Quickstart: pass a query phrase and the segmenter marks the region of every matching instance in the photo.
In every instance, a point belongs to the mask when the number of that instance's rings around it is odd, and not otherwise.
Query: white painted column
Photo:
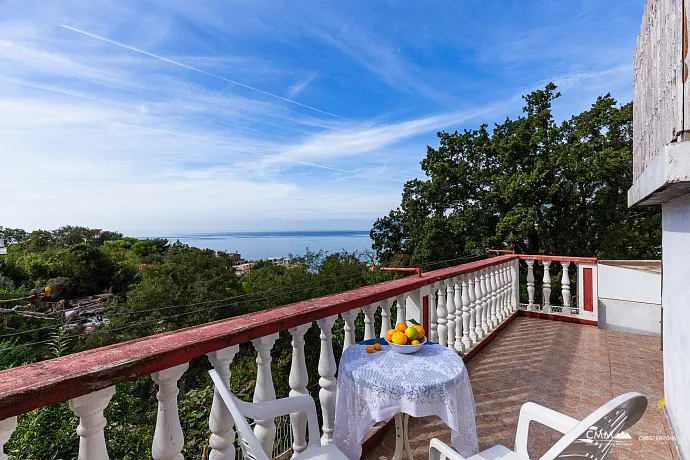
[[[232,416],[223,401],[217,389],[214,389],[214,393],[209,422],[209,428],[212,433],[209,440],[211,451],[209,456],[209,460],[235,460],[235,448],[234,443],[236,435],[233,429],[234,424],[234,420]],[[239,349],[239,344],[206,354],[213,367],[228,386],[231,374],[229,367]]]
[[[446,279],[444,281],[446,292],[447,327],[447,347],[453,349],[455,340],[455,309],[454,288],[452,279]]]
[[[429,303],[430,323],[429,340],[434,343],[438,343],[438,333],[437,310],[437,303],[436,296],[438,287],[436,282],[431,287],[429,294]]]
[[[551,261],[545,260],[543,263],[544,270],[543,281],[543,313],[551,313],[550,305],[551,283],[550,268]]]
[[[497,290],[496,272],[495,267],[491,267],[488,281],[490,292],[491,312],[490,321],[492,329],[494,329],[498,326],[499,322],[497,314],[498,305]]]
[[[396,296],[397,311],[396,318],[396,325],[399,323],[406,323],[407,316],[406,315],[406,303],[405,294]]]
[[[375,313],[379,305],[375,303],[361,308],[364,314],[365,332],[364,339],[367,340],[372,339],[376,337],[375,330]]]
[[[7,460],[8,458],[4,451],[4,446],[10,438],[12,434],[16,428],[17,424],[17,417],[11,417],[0,421],[0,460]]]
[[[321,442],[322,445],[331,444],[333,437],[333,432],[335,413],[335,402],[337,383],[335,376],[337,368],[332,346],[332,328],[338,315],[336,315],[316,321],[321,331],[320,338],[321,342],[320,357],[319,356],[318,371],[320,376],[319,383],[321,388],[319,392],[319,397],[321,405],[323,422]]]
[[[186,363],[168,369],[151,374],[151,378],[158,386],[158,391],[156,396],[158,400],[158,412],[152,447],[152,457],[156,460],[183,460],[182,451],[184,444],[184,438],[179,419],[177,396],[179,392],[177,383],[190,364]]]
[[[470,302],[470,324],[469,339],[471,344],[477,344],[483,336],[483,332],[481,328],[481,304],[478,300],[476,294],[477,293],[478,273],[476,272],[467,275],[468,289],[468,294]]]
[[[104,433],[104,428],[107,422],[103,414],[111,399],[115,393],[117,387],[113,386],[79,397],[75,398],[69,401],[69,407],[79,418],[79,424],[76,431],[80,438],[78,460],[108,460],[109,458],[107,451]]]
[[[534,268],[534,264],[535,260],[528,259],[525,260],[528,269],[527,274],[527,284],[528,298],[528,302],[527,311],[536,311],[536,306],[534,302],[535,286]]]
[[[289,385],[291,389],[289,393],[291,397],[309,394],[307,388],[309,381],[305,358],[304,347],[305,342],[304,336],[308,330],[312,325],[312,323],[308,323],[288,330],[292,336],[292,357],[291,368],[289,378]],[[306,414],[302,412],[290,414],[291,422],[291,427],[293,435],[293,458],[306,449],[307,418]]]
[[[465,350],[469,350],[472,346],[472,342],[470,339],[470,332],[473,328],[472,314],[470,296],[470,289],[468,279],[470,279],[471,275],[463,275],[462,284],[462,322],[463,326],[462,331],[462,337],[461,339]]]
[[[359,308],[341,313],[341,317],[343,318],[344,322],[344,339],[343,352],[352,344],[356,343],[355,330],[355,322],[360,310]]]
[[[276,399],[276,395],[272,377],[271,364],[272,360],[271,353],[272,348],[279,337],[279,333],[275,333],[251,341],[257,353],[256,364],[257,362],[257,375],[253,400],[254,403],[264,402]],[[266,420],[255,420],[255,425],[254,432],[264,451],[269,458],[272,458],[273,445],[275,440],[276,430],[274,419]]]
[[[510,316],[509,303],[509,291],[508,272],[509,268],[507,264],[503,264],[501,272],[502,286],[502,300],[503,320],[505,320]]]
[[[387,299],[380,302],[381,308],[381,315],[382,321],[380,333],[379,337],[385,338],[388,330],[392,329],[390,316],[391,302],[389,299]]]
[[[489,322],[489,309],[490,305],[488,301],[488,290],[486,281],[486,269],[482,269],[480,272],[480,282],[475,284],[479,287],[481,293],[482,315],[482,328],[486,336],[491,332],[491,328]]]
[[[468,326],[464,322],[464,316],[465,314],[463,302],[463,293],[467,288],[466,284],[463,290],[461,277],[454,277],[454,296],[455,294],[454,302],[456,306],[456,323],[454,345],[455,350],[459,352],[463,352],[464,348],[462,340],[464,332]]]
[[[499,264],[496,268],[496,290],[497,306],[496,315],[499,325],[504,319],[503,305],[504,293],[504,287],[502,273],[503,275],[503,266]]]
[[[571,301],[570,284],[570,280],[568,271],[570,263],[569,261],[561,261],[562,270],[562,274],[561,285],[562,291],[563,305],[562,314],[567,315],[571,315]]]
[[[438,291],[438,297],[437,318],[438,326],[437,330],[438,336],[438,343],[442,346],[447,346],[448,330],[448,325],[446,305],[446,294],[443,283],[440,281]]]

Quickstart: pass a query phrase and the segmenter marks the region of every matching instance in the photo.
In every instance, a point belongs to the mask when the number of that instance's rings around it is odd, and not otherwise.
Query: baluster
[[[563,302],[563,306],[562,313],[566,315],[571,315],[571,311],[570,307],[571,303],[570,280],[568,271],[570,263],[569,261],[561,261],[562,271],[562,278],[561,282]]]
[[[355,322],[360,310],[359,308],[341,313],[341,317],[343,318],[344,322],[344,339],[343,352],[352,344],[356,343],[355,330]]]
[[[486,283],[489,285],[490,295],[490,314],[491,312],[490,320],[491,328],[494,329],[498,326],[499,323],[497,315],[497,305],[498,301],[497,296],[497,286],[495,266],[490,268],[489,278]]]
[[[235,451],[234,440],[235,442],[234,420],[223,401],[217,389],[214,389],[214,393],[209,422],[209,428],[212,433],[209,440],[211,451],[209,456],[209,460],[234,460],[235,456]],[[239,349],[239,345],[234,345],[214,352],[208,353],[207,356],[211,364],[221,377],[225,383],[229,383],[231,373],[229,367]]]
[[[462,331],[462,341],[465,350],[469,350],[472,346],[473,341],[470,338],[470,333],[474,325],[472,323],[472,314],[470,296],[470,288],[468,282],[468,277],[472,275],[464,275],[462,281],[462,322],[463,326]]]
[[[0,421],[0,460],[7,460],[8,458],[4,451],[4,444],[9,440],[17,425],[17,417],[11,417]]]
[[[406,306],[405,295],[396,296],[397,311],[396,318],[396,325],[399,323],[406,323]]]
[[[502,272],[502,265],[495,266],[496,296],[496,312],[497,324],[501,323],[503,319],[503,287],[501,274]]]
[[[104,429],[106,422],[103,412],[108,405],[116,390],[115,385],[80,397],[75,398],[69,401],[69,407],[79,418],[79,424],[76,431],[80,438],[78,460],[108,460],[109,458],[107,451],[104,433]]]
[[[333,432],[335,412],[335,399],[337,386],[337,382],[335,376],[337,368],[332,346],[332,328],[338,315],[336,315],[316,321],[321,331],[320,337],[321,343],[318,371],[320,376],[319,383],[321,388],[319,392],[319,397],[321,405],[323,422],[321,442],[322,445],[331,444],[333,437]]]
[[[437,343],[438,339],[437,307],[436,293],[437,287],[437,283],[434,283],[431,287],[429,294],[429,301],[430,323],[429,340],[434,343]]]
[[[469,342],[472,345],[476,344],[480,341],[481,333],[481,312],[479,302],[477,302],[475,280],[475,274],[467,274],[468,293],[470,313],[469,332],[468,330]]]
[[[508,289],[507,272],[508,268],[506,264],[504,264],[501,269],[501,298],[502,318],[503,322],[508,318],[509,314],[508,305]]]
[[[184,438],[179,419],[177,396],[179,392],[177,383],[190,364],[186,363],[168,369],[151,374],[151,378],[158,386],[157,398],[158,402],[158,409],[156,425],[154,433],[152,449],[152,457],[156,460],[183,460],[182,451],[184,444]]]
[[[455,320],[455,311],[454,288],[451,278],[444,281],[446,289],[446,299],[447,321],[447,347],[452,349],[454,346],[456,329]]]
[[[535,288],[534,265],[535,260],[529,259],[526,262],[528,268],[527,277],[528,304],[527,311],[534,311],[536,308],[534,301]]]
[[[304,336],[313,323],[308,323],[294,328],[289,329],[292,339],[292,359],[289,380],[290,391],[289,396],[293,396],[308,395],[307,385],[309,381],[304,352]],[[291,422],[291,427],[293,435],[293,457],[304,451],[307,445],[306,440],[307,416],[302,412],[290,414]]]
[[[390,314],[391,304],[390,300],[387,299],[379,303],[381,304],[381,315],[382,321],[380,333],[380,338],[385,338],[388,330],[392,329],[391,324]]]
[[[443,288],[443,283],[440,281],[438,291],[438,300],[437,317],[438,326],[437,330],[438,336],[438,344],[445,346],[447,345],[448,331],[447,321],[447,316],[445,292]]]
[[[489,322],[489,308],[490,306],[488,294],[487,279],[487,269],[482,269],[480,272],[480,282],[478,285],[481,291],[482,315],[482,329],[487,336],[491,331],[491,326]]]
[[[376,337],[375,330],[374,316],[377,308],[378,308],[378,304],[372,304],[361,308],[364,314],[365,332],[364,339],[368,340],[372,339]]]
[[[513,279],[514,262],[511,262],[508,266],[507,274],[508,288],[508,301],[509,311],[512,315],[517,309],[517,306],[515,305],[513,293],[514,277]]]
[[[276,333],[253,340],[251,341],[257,353],[256,363],[257,365],[257,376],[253,398],[253,402],[257,403],[275,400],[276,396],[272,376],[271,366],[272,358],[270,352],[280,334]],[[255,420],[255,425],[254,432],[264,451],[269,458],[272,458],[272,453],[276,432],[276,426],[273,419]]]
[[[547,313],[551,313],[550,306],[551,282],[550,270],[549,267],[550,267],[551,261],[545,260],[541,262],[543,262],[544,271],[543,280],[543,312]]]
[[[464,309],[462,297],[463,296],[462,281],[461,277],[456,277],[454,280],[454,302],[456,306],[456,321],[454,347],[456,351],[461,352],[465,350],[463,342],[463,331],[467,329],[468,326],[464,324]],[[466,285],[464,289],[467,289]]]

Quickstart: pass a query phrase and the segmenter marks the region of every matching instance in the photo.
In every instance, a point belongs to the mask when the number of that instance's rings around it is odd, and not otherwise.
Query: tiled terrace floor
[[[656,405],[663,396],[663,379],[662,356],[659,338],[603,330],[590,326],[523,317],[518,317],[467,364],[475,399],[479,446],[482,451],[498,443],[513,448],[520,406],[525,402],[532,401],[581,420],[611,398],[629,391],[637,391],[649,397],[649,405],[642,419],[628,431],[633,440],[614,447],[608,459],[677,459],[669,441],[640,440],[640,436],[670,436],[664,424],[662,411]],[[449,443],[450,431],[437,417],[410,419],[410,442],[415,460],[427,459],[430,438],[437,437]],[[533,422],[530,428],[529,450],[531,459],[537,459],[561,436],[557,432]],[[366,459],[392,458],[395,444],[394,430],[389,430],[372,450],[365,454]]]

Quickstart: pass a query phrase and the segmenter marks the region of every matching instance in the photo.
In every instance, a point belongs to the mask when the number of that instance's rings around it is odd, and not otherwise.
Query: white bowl
[[[400,345],[387,341],[390,347],[395,351],[399,353],[406,354],[412,354],[417,352],[427,341],[425,336],[423,340],[419,345]]]

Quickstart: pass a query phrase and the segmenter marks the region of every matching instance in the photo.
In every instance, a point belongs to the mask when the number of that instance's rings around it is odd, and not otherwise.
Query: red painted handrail
[[[422,269],[420,268],[406,267],[381,267],[380,266],[379,271],[390,272],[415,272],[418,274],[418,278],[422,276]]]
[[[258,338],[410,292],[444,279],[464,274],[517,259],[516,255],[506,255],[424,273],[421,277],[408,277],[333,295],[301,302],[268,310],[235,317],[73,354],[58,358],[0,371],[0,420],[25,413],[37,408],[61,402],[187,362],[204,354]]]

